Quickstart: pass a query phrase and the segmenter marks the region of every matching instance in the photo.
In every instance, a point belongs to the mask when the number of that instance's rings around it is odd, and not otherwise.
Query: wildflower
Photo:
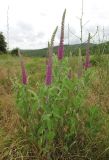
[[[27,83],[27,76],[25,66],[23,60],[21,62],[22,74],[22,82],[25,86]]]
[[[90,34],[89,32],[88,41],[88,42],[86,50],[86,61],[84,65],[84,68],[87,70],[90,66],[91,68],[90,57],[90,51],[89,47],[90,43]]]
[[[64,54],[64,47],[62,46],[61,45],[58,49],[58,59],[61,60],[63,58]]]
[[[53,52],[54,40],[58,27],[55,28],[57,29],[55,29],[51,38],[51,42],[50,45],[48,41],[48,60],[46,60],[46,74],[45,83],[46,85],[50,85],[52,82],[52,65],[53,61],[52,58]]]
[[[45,81],[46,85],[50,85],[52,82],[52,64],[50,62],[47,64],[46,73],[46,80]]]
[[[82,61],[81,48],[79,48],[79,52],[78,63],[78,78],[81,78],[82,76],[82,70],[83,66]]]
[[[66,9],[65,9],[62,17],[61,30],[60,43],[58,50],[58,59],[61,60],[62,60],[62,59],[64,55],[64,44],[63,46],[64,38],[64,23],[65,19]]]
[[[20,58],[21,65],[22,73],[22,82],[25,86],[27,83],[27,76],[25,67],[24,62],[21,55],[20,50],[18,50],[18,54]]]

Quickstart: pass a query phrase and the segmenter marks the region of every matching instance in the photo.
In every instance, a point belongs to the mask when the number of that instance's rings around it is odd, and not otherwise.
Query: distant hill
[[[78,49],[81,48],[83,56],[85,54],[86,50],[87,43],[83,43],[81,47],[81,44],[68,45],[64,45],[64,47],[65,55],[69,55],[70,52],[75,55],[79,54],[78,53]],[[90,48],[91,54],[95,54],[99,52],[100,53],[106,52],[104,53],[108,54],[109,52],[109,42],[104,43],[96,44],[90,43]],[[44,48],[42,49],[38,49],[28,50],[30,49],[26,50],[21,50],[22,54],[27,55],[25,56],[40,57],[47,57],[48,53],[48,48]],[[58,46],[55,46],[54,49],[54,53],[57,54]]]

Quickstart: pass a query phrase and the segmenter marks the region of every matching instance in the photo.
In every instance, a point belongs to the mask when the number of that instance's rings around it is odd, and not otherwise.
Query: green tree
[[[17,56],[18,56],[18,49],[20,48],[14,48],[13,51],[12,49],[10,53],[14,56],[14,55]]]
[[[0,32],[0,52],[6,52],[7,48],[6,50],[7,47],[7,44],[5,40],[5,38],[2,32]]]

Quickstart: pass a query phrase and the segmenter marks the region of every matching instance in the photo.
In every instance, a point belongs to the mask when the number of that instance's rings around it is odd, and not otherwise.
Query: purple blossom
[[[52,82],[52,64],[49,62],[48,62],[46,70],[46,76],[45,83],[46,85],[50,85]]]
[[[89,32],[88,41],[86,52],[86,61],[84,65],[84,68],[87,70],[90,66],[91,68],[90,57],[90,51],[89,47],[90,43],[90,34]]]
[[[22,74],[22,82],[25,86],[27,83],[27,76],[26,71],[23,60],[21,60],[21,64]]]
[[[84,68],[87,70],[90,66],[91,68],[90,57],[90,52],[89,47],[86,51],[86,61],[84,65]]]
[[[53,56],[52,58],[53,53],[54,39],[58,28],[57,26],[53,33],[51,40],[51,43],[48,42],[48,59],[46,59],[46,74],[45,83],[46,85],[50,85],[52,82],[52,70]]]
[[[82,71],[83,67],[82,58],[81,52],[81,48],[79,48],[79,52],[78,63],[78,78],[81,78],[83,73],[83,69]]]
[[[62,60],[62,59],[64,55],[64,47],[62,46],[61,45],[58,49],[58,59],[61,60]]]
[[[18,49],[18,54],[20,58],[21,65],[22,75],[22,82],[25,86],[27,83],[27,76],[25,67],[24,62],[22,58],[22,56],[20,52],[20,49]]]

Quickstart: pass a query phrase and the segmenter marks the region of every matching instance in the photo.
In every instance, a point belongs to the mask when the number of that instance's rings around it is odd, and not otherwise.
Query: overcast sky
[[[7,36],[7,10],[9,5],[9,44],[10,48],[13,48],[18,47],[24,49],[35,49],[47,47],[48,41],[50,40],[52,33],[57,25],[59,26],[55,41],[55,45],[58,45],[59,41],[60,32],[61,20],[64,9],[66,8],[67,12],[66,11],[65,28],[65,43],[69,43],[68,42],[68,23],[70,28],[71,32],[69,35],[70,35],[70,44],[79,43],[79,39],[72,35],[72,33],[79,36],[80,36],[80,23],[78,17],[82,16],[81,15],[81,0],[0,0],[0,29],[4,34],[6,38]],[[84,0],[84,14],[83,21],[84,25],[88,20],[88,22],[84,27],[84,33],[83,31],[84,37],[84,42],[86,39],[88,31],[89,33],[90,31],[92,35],[96,32],[96,26],[100,26],[99,27],[100,32],[102,33],[103,27],[104,25],[105,39],[109,40],[108,39],[109,31],[109,0]],[[102,39],[102,35],[101,33],[101,39]]]

